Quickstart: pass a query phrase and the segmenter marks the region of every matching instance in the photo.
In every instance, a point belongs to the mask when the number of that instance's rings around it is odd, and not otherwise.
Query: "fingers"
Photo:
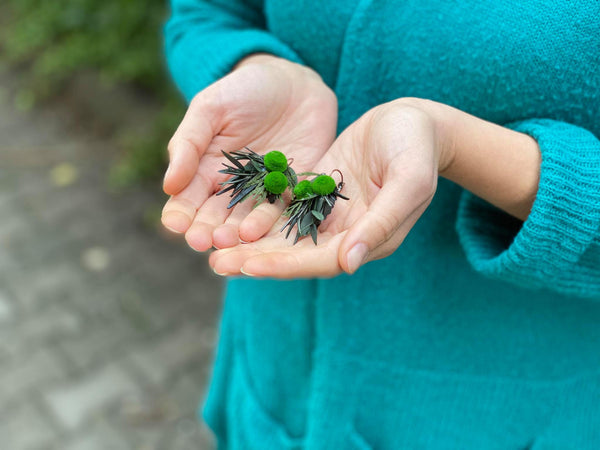
[[[368,211],[354,223],[350,227],[345,238],[340,246],[339,259],[340,267],[349,274],[354,273],[364,262],[387,256],[398,247],[429,204],[435,191],[435,177],[433,182],[429,181],[429,177],[404,177],[396,175],[393,180],[385,183],[370,205]]]
[[[213,247],[213,241],[212,237],[214,230],[225,222],[231,211],[226,208],[230,200],[229,196],[223,195],[219,196],[213,195],[199,208],[193,220],[193,222],[186,233],[185,238],[189,246],[197,251],[203,252]]]
[[[176,140],[174,137],[169,145],[170,162],[163,181],[163,188],[164,192],[170,195],[174,195],[178,193],[188,185],[196,172],[200,159],[200,150],[197,146],[187,139],[178,136]]]
[[[218,103],[208,100],[215,96],[209,91],[202,91],[191,103],[182,121],[170,141],[168,147],[170,161],[163,183],[163,190],[170,195],[175,195],[182,191],[192,180],[197,171],[200,160],[214,136],[218,134],[221,120]]]
[[[280,218],[287,205],[287,202],[277,201],[272,204],[265,202],[253,209],[243,221],[239,224],[239,235],[241,240],[247,242],[253,242],[264,236],[268,232],[271,230],[274,225]]]
[[[237,275],[241,274],[241,269],[245,261],[249,258],[257,255],[262,252],[259,245],[251,244],[241,244],[234,247],[218,250],[210,254],[209,259],[209,264],[213,269],[214,272],[222,276]]]
[[[266,252],[249,258],[243,263],[240,271],[248,276],[286,278],[297,278],[332,277],[339,274],[342,270],[338,262],[338,251],[343,235],[337,235],[326,243],[315,246],[311,239],[304,239],[308,245],[301,248],[288,248],[281,251]]]
[[[185,233],[189,227],[196,212],[196,208],[193,202],[185,198],[171,197],[166,203],[162,211],[161,222],[166,228],[176,233]]]
[[[324,235],[319,235],[319,245],[315,246],[310,238],[306,238],[294,245],[292,239],[285,240],[282,235],[275,235],[264,238],[254,244],[243,244],[230,249],[221,250],[213,253],[209,258],[209,262],[215,272],[221,275],[233,275],[244,274],[249,276],[281,278],[330,277],[339,274],[342,270],[338,263],[338,252],[344,233],[332,236]]]
[[[202,205],[213,192],[212,179],[208,179],[200,176],[194,176],[189,184],[180,192],[169,199],[164,206],[162,214],[161,221],[165,227],[177,233],[185,233],[189,228],[196,214],[197,209]],[[201,163],[197,170],[203,165]]]
[[[214,246],[219,249],[232,247],[237,245],[240,243],[239,232],[239,225],[243,220],[252,210],[254,203],[255,202],[247,200],[235,206],[228,216],[225,222],[219,226],[215,228],[212,238]]]

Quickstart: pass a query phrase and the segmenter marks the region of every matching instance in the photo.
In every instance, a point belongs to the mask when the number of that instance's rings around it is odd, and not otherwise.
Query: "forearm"
[[[476,195],[519,219],[524,220],[528,217],[538,189],[541,158],[540,151],[537,143],[532,137],[483,120],[451,107],[439,103],[420,100],[420,104],[434,119],[438,132],[438,139],[440,147],[440,175],[458,184]]]

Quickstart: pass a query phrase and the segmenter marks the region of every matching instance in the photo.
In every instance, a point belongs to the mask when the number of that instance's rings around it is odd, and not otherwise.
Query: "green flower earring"
[[[289,186],[292,190],[297,185],[297,177],[284,154],[278,151],[272,151],[263,156],[256,153],[245,146],[245,151],[241,150],[228,153],[222,151],[223,154],[233,165],[222,164],[226,167],[218,172],[233,176],[230,179],[220,184],[224,187],[215,195],[221,195],[230,191],[232,198],[227,208],[229,209],[247,198],[252,197],[257,201],[256,207],[266,199],[273,204],[277,198],[281,200],[281,195]],[[247,161],[244,165],[241,161]]]
[[[299,174],[302,175],[316,175],[315,179],[301,181],[293,188],[294,198],[283,214],[285,216],[289,218],[282,228],[282,232],[287,228],[286,239],[295,225],[298,228],[294,242],[295,245],[301,237],[310,235],[316,246],[317,242],[317,231],[318,227],[331,212],[338,197],[348,201],[350,199],[340,193],[344,185],[342,173],[336,169],[331,173],[338,172],[341,178],[341,182],[337,184],[331,175],[308,173]]]

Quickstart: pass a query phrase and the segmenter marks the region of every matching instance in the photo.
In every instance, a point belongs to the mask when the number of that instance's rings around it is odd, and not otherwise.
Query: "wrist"
[[[311,78],[322,83],[324,82],[320,75],[309,67],[294,62],[284,58],[267,53],[253,53],[240,60],[233,68],[233,70],[241,69],[239,68],[255,64],[274,68],[280,70],[289,76],[293,77],[301,75]]]
[[[418,98],[407,97],[396,100],[394,103],[418,109],[427,116],[432,126],[435,139],[435,151],[438,156],[438,174],[447,178],[447,174],[452,172],[457,151],[453,132],[455,128],[455,113],[457,110],[444,104],[429,100]]]
[[[267,53],[254,53],[247,56],[242,59],[234,66],[233,71],[247,65],[254,64],[278,64],[282,61],[288,61],[284,59]]]
[[[439,174],[519,219],[525,220],[530,211],[537,192],[541,157],[537,142],[529,136],[476,117],[452,107],[434,102],[423,101],[422,106],[428,110],[435,123],[441,152]]]
[[[537,192],[541,158],[539,147],[534,139],[529,136],[478,118],[450,106],[436,102],[417,98],[402,98],[393,103],[416,108],[425,113],[430,120],[435,134],[435,150],[438,156],[438,174],[456,183],[480,197],[518,218],[525,220],[530,211]]]

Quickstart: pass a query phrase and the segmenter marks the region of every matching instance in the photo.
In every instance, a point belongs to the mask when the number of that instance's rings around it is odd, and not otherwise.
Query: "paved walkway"
[[[216,336],[215,325],[220,307],[221,284],[206,264],[205,257],[188,249],[181,241],[167,235],[145,218],[164,201],[158,185],[117,195],[106,191],[106,178],[110,158],[115,155],[114,143],[79,131],[66,111],[53,108],[27,113],[15,111],[9,81],[0,78],[0,447],[4,450],[48,449],[53,450],[175,450],[212,448],[210,436],[196,420],[195,409],[203,393]]]

